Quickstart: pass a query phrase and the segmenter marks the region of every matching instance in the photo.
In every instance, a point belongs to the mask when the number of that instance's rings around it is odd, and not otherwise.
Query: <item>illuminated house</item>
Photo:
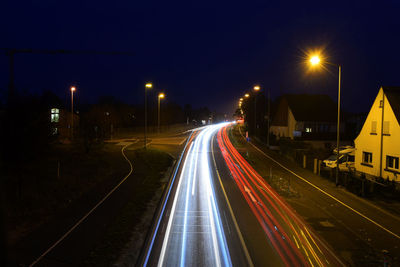
[[[67,110],[56,107],[52,107],[50,111],[49,117],[51,125],[51,134],[57,136],[62,139],[62,138],[66,138],[70,137],[71,131],[70,133],[71,125],[71,112],[67,111]],[[79,125],[79,117],[78,115],[74,113],[74,132],[76,132]]]
[[[400,87],[381,87],[368,115],[360,133],[354,142],[356,150],[355,159],[355,167],[358,173],[364,173],[367,178],[381,177],[382,178],[399,182],[400,178],[399,160],[400,154]]]
[[[337,111],[337,105],[328,95],[315,95],[301,94],[297,95],[289,94],[281,97],[279,101],[278,106],[273,118],[270,129],[270,132],[278,138],[287,138],[294,139],[294,138],[326,140],[335,139],[336,135]],[[341,127],[341,133],[344,128],[344,123]]]

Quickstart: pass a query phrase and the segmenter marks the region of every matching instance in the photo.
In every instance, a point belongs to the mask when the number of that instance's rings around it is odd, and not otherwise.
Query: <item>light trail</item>
[[[325,244],[312,238],[315,234],[308,229],[306,225],[285,202],[265,181],[250,165],[239,153],[232,145],[226,133],[226,126],[218,132],[218,141],[222,154],[233,177],[244,197],[275,249],[286,265],[300,265],[321,266],[330,265],[328,258],[339,265],[343,265],[332,253],[329,249],[322,249],[319,247],[326,248]],[[308,235],[304,234],[305,231]]]
[[[219,129],[227,124],[219,124],[203,128],[190,146],[186,156],[183,161],[183,165],[175,194],[173,199],[171,211],[169,215],[166,230],[162,241],[162,245],[157,265],[160,266],[191,266],[195,265],[216,266],[232,266],[231,259],[216,198],[212,180],[212,170],[210,167],[211,139],[218,129]]]

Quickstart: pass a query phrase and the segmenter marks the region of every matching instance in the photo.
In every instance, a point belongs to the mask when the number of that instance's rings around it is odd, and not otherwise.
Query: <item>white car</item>
[[[354,147],[348,146],[344,147],[339,147],[339,170],[342,171],[354,171],[355,167],[354,161],[355,157],[355,151]],[[334,154],[329,157],[323,161],[323,166],[328,168],[332,168],[332,169],[337,167],[337,149],[334,149]]]

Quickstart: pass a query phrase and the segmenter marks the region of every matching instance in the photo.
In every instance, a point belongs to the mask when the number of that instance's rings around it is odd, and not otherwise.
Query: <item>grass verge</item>
[[[90,254],[84,265],[89,266],[111,266],[119,257],[121,252],[130,240],[135,226],[140,222],[149,202],[151,201],[157,191],[161,188],[163,184],[162,180],[168,168],[172,163],[172,158],[166,153],[156,150],[141,150],[127,151],[127,156],[132,162],[134,167],[134,171],[131,178],[135,181],[129,185],[131,192],[131,196],[119,213],[119,214],[111,224],[99,244]]]

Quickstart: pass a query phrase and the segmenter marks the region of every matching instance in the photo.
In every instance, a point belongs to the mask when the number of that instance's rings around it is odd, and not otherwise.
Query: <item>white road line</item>
[[[196,176],[197,170],[198,161],[199,147],[198,149],[199,145],[197,141],[196,144],[194,151],[195,155],[195,160],[194,175],[192,189],[192,196],[194,196]]]
[[[174,217],[177,201],[179,194],[183,178],[184,171],[186,166],[187,158],[185,158],[185,161],[183,165],[182,171],[180,176],[176,194],[175,195],[172,207],[170,214],[166,231],[164,238],[162,247],[159,260],[157,266],[161,267],[163,265],[166,249],[168,243],[172,225],[172,222]],[[190,152],[193,144],[192,142],[191,144],[188,151]]]
[[[377,226],[388,233],[399,239],[400,239],[400,236],[381,225],[368,217],[362,213],[356,210],[338,199],[317,186],[313,184],[306,179],[297,174],[286,167],[268,155],[266,154],[251,142],[249,142],[253,147],[261,153],[268,158],[273,161],[287,171],[310,185],[319,191],[336,201],[365,219],[370,222]],[[240,131],[241,134],[243,138],[245,138],[244,137]]]
[[[176,205],[181,187],[184,171],[186,166],[187,158],[185,158],[185,162],[183,164],[182,170],[181,174],[179,178],[178,188],[177,188],[172,207],[168,221],[167,230],[165,231],[163,243],[161,250],[160,257],[157,266],[161,267],[163,265],[164,261],[165,253],[169,239],[170,234],[172,225],[172,220],[173,222],[176,206]],[[191,143],[189,149],[189,153],[193,145],[193,143]]]
[[[121,150],[121,152],[126,161],[128,162],[130,166],[130,170],[128,174],[101,200],[86,214],[74,225],[62,236],[50,247],[41,255],[33,262],[29,265],[29,267],[33,266],[36,264],[52,250],[60,243],[72,232],[89,216],[92,212],[106,200],[120,185],[131,175],[133,171],[133,167],[130,161],[124,153],[124,150],[131,144],[126,144]]]

